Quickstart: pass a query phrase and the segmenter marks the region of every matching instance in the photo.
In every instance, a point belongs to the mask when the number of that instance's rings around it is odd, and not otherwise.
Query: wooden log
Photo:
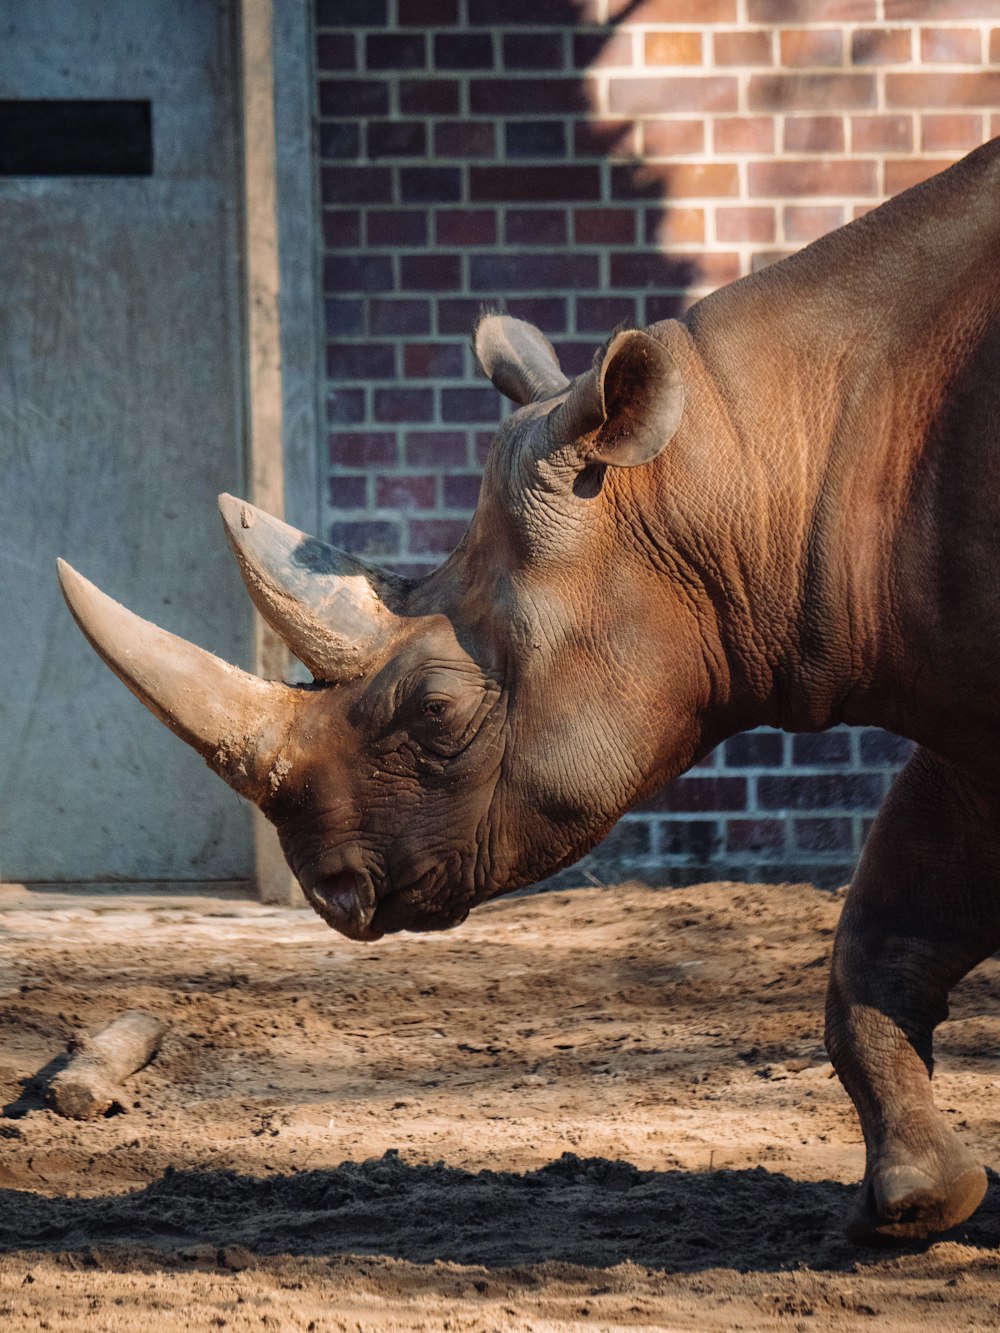
[[[71,1057],[68,1066],[53,1078],[49,1088],[51,1104],[61,1115],[81,1120],[92,1119],[104,1115],[114,1106],[123,1106],[121,1085],[125,1078],[145,1066],[158,1050],[168,1024],[143,1011],[128,1011],[93,1036],[82,1035],[70,1045]]]

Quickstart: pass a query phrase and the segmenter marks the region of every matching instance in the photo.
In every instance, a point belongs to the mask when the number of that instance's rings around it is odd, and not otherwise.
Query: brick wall
[[[1000,129],[1000,6],[993,0],[346,0],[317,0],[318,128],[323,216],[328,440],[328,537],[338,544],[414,574],[430,570],[460,539],[476,499],[481,464],[502,409],[501,397],[475,372],[467,342],[481,302],[498,303],[543,328],[571,374],[588,367],[594,349],[622,318],[642,324],[676,314],[716,287],[778,259],[944,166]],[[907,747],[882,733],[836,731],[809,737],[761,731],[737,737],[622,823],[586,872],[597,875],[648,866],[660,877],[681,880],[714,875],[803,877],[830,884],[845,879],[871,817]]]

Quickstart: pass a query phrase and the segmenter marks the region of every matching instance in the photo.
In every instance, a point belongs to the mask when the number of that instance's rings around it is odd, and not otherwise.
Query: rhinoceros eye
[[[430,720],[446,720],[454,709],[452,700],[439,696],[429,696],[424,698],[420,706],[420,717]]]

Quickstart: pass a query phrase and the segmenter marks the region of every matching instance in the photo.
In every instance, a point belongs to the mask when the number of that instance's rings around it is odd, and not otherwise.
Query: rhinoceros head
[[[333,926],[352,938],[373,939],[390,930],[443,928],[461,921],[475,903],[532,882],[575,859],[600,840],[628,805],[691,759],[691,691],[666,670],[673,623],[646,548],[636,467],[655,458],[679,425],[683,392],[675,362],[659,339],[638,330],[619,331],[599,353],[593,369],[569,382],[546,339],[528,323],[490,315],[475,330],[476,357],[495,385],[521,406],[501,427],[489,454],[478,508],[462,544],[440,568],[421,580],[405,580],[358,561],[228,495],[219,501],[230,541],[255,606],[316,679],[306,687],[259,680],[138,618],[61,563],[63,589],[76,619],[96,650],[140,700],[276,825],[288,861],[312,906]],[[683,700],[672,718],[667,682]]]

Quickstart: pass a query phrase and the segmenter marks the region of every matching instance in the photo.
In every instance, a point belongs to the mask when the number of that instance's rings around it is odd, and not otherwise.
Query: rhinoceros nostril
[[[303,886],[310,901],[329,924],[350,938],[365,939],[373,937],[369,928],[376,906],[375,894],[369,878],[364,873],[353,871],[341,871],[303,877]]]

